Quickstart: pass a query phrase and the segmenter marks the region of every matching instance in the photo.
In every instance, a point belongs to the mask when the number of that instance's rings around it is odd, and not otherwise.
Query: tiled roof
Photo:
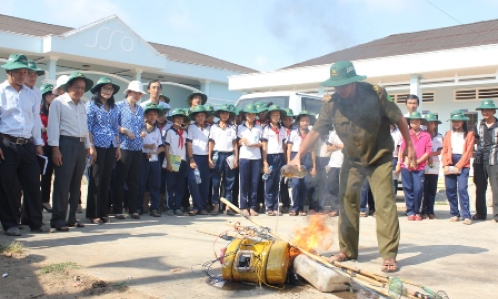
[[[393,35],[349,48],[338,51],[319,57],[286,67],[289,68],[329,64],[342,60],[356,60],[427,52],[475,46],[494,44],[498,44],[498,20],[489,20],[480,22],[410,33],[398,34]]]
[[[182,48],[154,43],[148,43],[160,53],[166,55],[171,60],[191,64],[200,65],[242,73],[250,73],[257,72],[256,70],[228,62],[217,58],[192,51]],[[12,32],[17,33],[37,36],[54,35],[60,35],[66,32],[73,30],[74,28],[49,24],[43,23],[15,17],[0,14],[0,31]]]

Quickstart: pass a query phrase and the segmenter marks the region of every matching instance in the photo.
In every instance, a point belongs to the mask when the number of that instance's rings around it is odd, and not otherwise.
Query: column
[[[208,96],[209,98],[210,88],[210,81],[203,81],[205,82],[201,82],[200,88],[202,92]]]
[[[420,80],[421,76],[417,74],[413,74],[410,78],[410,94],[413,94],[418,96],[420,100],[418,109],[416,109],[422,113],[422,103],[423,105],[422,98],[422,94],[420,84]]]
[[[136,70],[132,70],[132,80],[140,81],[141,83],[141,79],[142,69],[134,69]]]
[[[43,80],[44,83],[47,82],[55,83],[57,78],[56,79],[57,66],[57,62],[59,57],[55,56],[50,56],[48,62],[47,61],[47,66],[48,76],[45,77],[45,80]]]
[[[324,92],[324,86],[320,84],[320,85],[318,89],[318,96],[323,96]]]

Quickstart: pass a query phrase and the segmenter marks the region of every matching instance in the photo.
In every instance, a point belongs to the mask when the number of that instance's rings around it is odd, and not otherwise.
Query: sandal
[[[248,210],[246,209],[242,209],[244,210],[241,210],[240,214],[243,216],[250,216],[250,214]]]
[[[298,212],[296,211],[289,211],[289,216],[297,216],[298,214]]]
[[[132,219],[140,219],[140,214],[139,214],[136,212],[130,215]]]
[[[78,222],[74,223],[66,223],[66,226],[69,227],[73,227],[82,228],[86,226],[82,223]]]
[[[299,216],[307,216],[307,212],[303,211],[301,212],[299,212]],[[316,214],[317,213],[313,214],[316,215]]]
[[[192,211],[191,209],[188,213],[189,216],[194,216],[198,214],[198,210],[194,209]]]
[[[253,209],[251,208],[249,212],[251,216],[258,216],[259,215],[258,212],[257,212]]]
[[[398,270],[398,264],[396,260],[394,258],[390,257],[388,258],[386,258],[383,263],[381,269],[382,272],[397,272]]]
[[[206,210],[202,210],[198,213],[201,215],[209,215],[209,214]]]
[[[67,232],[69,231],[69,227],[67,226],[64,226],[60,227],[56,227],[55,229],[60,232]]]
[[[266,212],[266,215],[271,216],[275,216],[275,213],[273,211],[269,210]]]
[[[330,217],[334,217],[338,216],[338,212],[336,211],[332,211],[327,215]]]
[[[367,217],[368,216],[366,212],[360,212],[359,216],[362,217]]]
[[[338,253],[329,257],[329,262],[333,264],[335,262],[341,262],[351,260],[354,258],[350,258],[344,251],[339,251]]]
[[[96,224],[99,225],[103,224],[103,221],[99,218],[94,218],[96,219],[92,219],[91,222],[92,224]]]
[[[115,217],[115,219],[126,219],[126,215],[122,214],[116,214]]]

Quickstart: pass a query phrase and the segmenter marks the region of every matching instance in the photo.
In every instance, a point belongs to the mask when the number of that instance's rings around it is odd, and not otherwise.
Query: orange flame
[[[309,225],[305,227],[300,228],[296,228],[294,237],[291,243],[295,246],[300,247],[300,248],[309,252],[314,252],[317,250],[326,250],[331,247],[333,242],[331,229],[326,225],[326,221],[327,217],[323,216],[316,215],[316,216],[309,217]],[[290,254],[293,256],[299,254],[298,250],[292,249]]]

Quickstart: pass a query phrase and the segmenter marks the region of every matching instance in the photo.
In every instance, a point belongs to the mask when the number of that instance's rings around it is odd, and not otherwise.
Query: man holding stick
[[[340,250],[337,254],[330,257],[330,262],[356,259],[358,255],[359,237],[359,209],[360,191],[366,178],[369,182],[376,202],[377,212],[377,233],[380,254],[384,260],[381,271],[388,272],[398,271],[397,256],[400,234],[396,203],[392,185],[392,152],[394,147],[390,132],[389,124],[397,124],[407,144],[407,155],[411,169],[416,167],[417,161],[413,145],[410,138],[407,123],[400,110],[387,94],[384,88],[361,81],[367,77],[357,75],[353,64],[348,61],[339,61],[331,66],[329,79],[321,85],[335,87],[335,93],[324,102],[317,122],[302,144],[297,155],[289,164],[300,165],[300,157],[312,148],[320,136],[327,133],[332,124],[344,145],[343,151],[344,157],[340,175],[339,198],[340,207],[339,220],[339,234]]]

